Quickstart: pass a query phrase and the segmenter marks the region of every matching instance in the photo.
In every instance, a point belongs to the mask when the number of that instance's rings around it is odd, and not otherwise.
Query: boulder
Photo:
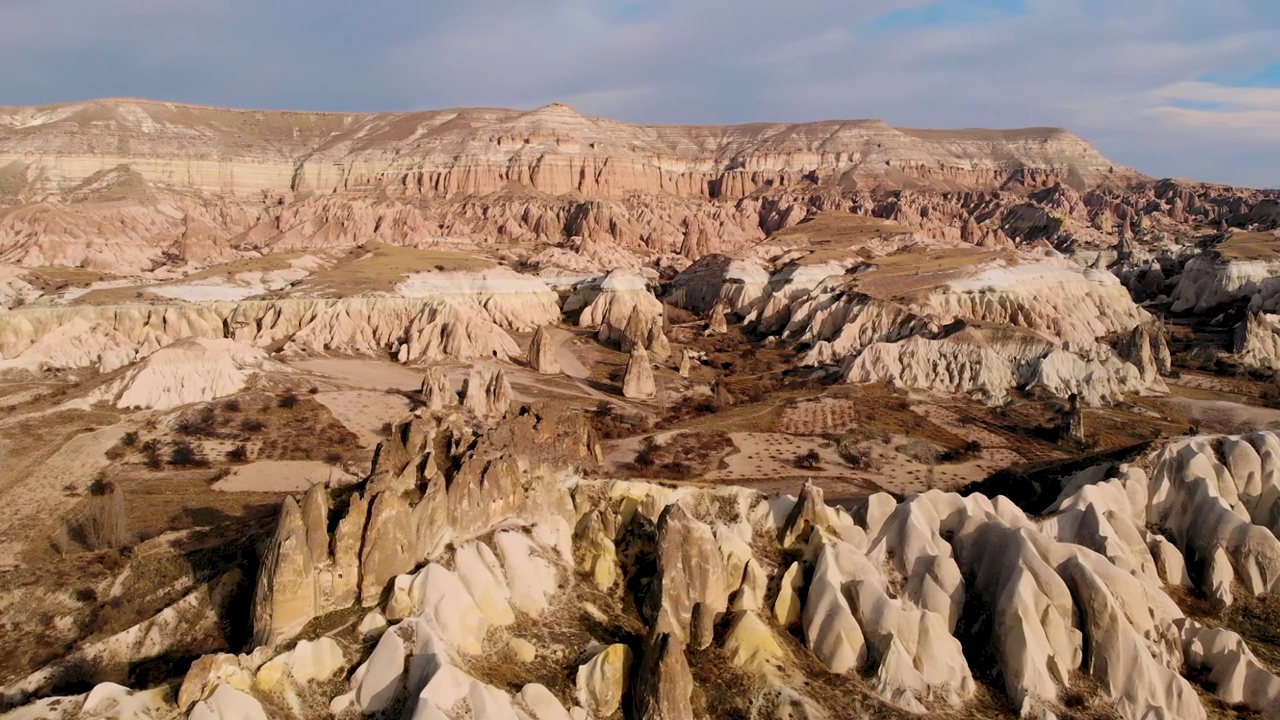
[[[531,368],[542,374],[558,374],[561,370],[557,352],[557,344],[550,331],[546,326],[541,326],[535,333],[531,341],[528,353],[528,363]]]
[[[578,669],[576,679],[576,700],[595,718],[608,718],[619,712],[630,681],[633,658],[630,648],[625,645],[615,644],[606,647]]]

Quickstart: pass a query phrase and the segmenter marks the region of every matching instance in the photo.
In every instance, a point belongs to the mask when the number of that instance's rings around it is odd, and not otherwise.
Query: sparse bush
[[[128,431],[122,436],[121,441],[122,444],[127,447],[134,447],[137,443],[139,439],[139,433],[136,431]]]
[[[217,437],[216,422],[216,416],[212,407],[206,406],[193,413],[186,415],[180,419],[175,428],[179,434],[191,437]]]
[[[232,398],[225,401],[222,405],[223,410],[229,412],[239,412],[241,408],[240,402],[236,399]]]
[[[939,461],[943,463],[952,463],[959,462],[973,458],[981,454],[983,447],[981,443],[975,440],[969,440],[962,448],[945,450],[939,457]]]
[[[656,442],[652,436],[644,438],[641,442],[641,447],[635,458],[634,463],[637,467],[645,468],[652,467],[656,460],[655,456],[660,447]]]
[[[341,465],[344,460],[344,456],[340,453],[336,451],[331,451],[325,455],[325,462],[332,465]]]
[[[239,425],[240,430],[245,432],[252,433],[260,432],[266,428],[265,422],[258,418],[251,417],[243,419]]]
[[[822,466],[821,457],[817,450],[812,450],[797,456],[792,463],[798,468],[805,469],[817,469]]]
[[[246,445],[243,444],[239,444],[226,452],[226,458],[230,461],[240,463],[248,460],[248,451]]]
[[[144,442],[140,449],[145,459],[144,463],[149,469],[158,470],[164,465],[161,458],[161,444],[158,439],[152,438]]]
[[[280,397],[277,403],[279,408],[286,409],[291,409],[297,406],[299,399],[298,395],[293,392],[288,392]]]
[[[308,394],[312,395],[316,395],[320,392],[319,388],[315,386],[311,386],[308,391]]]
[[[124,491],[119,485],[98,479],[91,489],[88,505],[82,528],[85,543],[89,549],[96,551],[109,549],[116,550],[126,547],[129,540],[127,532],[125,498]]]
[[[182,467],[207,467],[210,463],[200,450],[186,440],[173,442],[170,452],[169,461],[170,465]]]

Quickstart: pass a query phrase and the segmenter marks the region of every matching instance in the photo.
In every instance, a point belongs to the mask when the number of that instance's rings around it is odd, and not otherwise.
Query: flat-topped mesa
[[[375,188],[445,197],[495,193],[513,184],[553,195],[577,193],[588,198],[621,198],[630,193],[667,193],[696,197],[744,197],[764,186],[783,186],[850,175],[870,184],[898,184],[903,176],[927,185],[996,188],[1014,177],[1089,186],[1136,174],[1109,161],[1087,143],[1058,128],[941,131],[898,129],[874,120],[705,126],[636,125],[581,115],[560,103],[533,110],[473,109],[367,114],[238,110],[126,99],[108,99],[56,106],[0,108],[0,164],[27,168],[26,174],[56,188],[69,188],[100,172],[128,164],[148,181],[208,191],[243,193],[298,190],[328,191]]]

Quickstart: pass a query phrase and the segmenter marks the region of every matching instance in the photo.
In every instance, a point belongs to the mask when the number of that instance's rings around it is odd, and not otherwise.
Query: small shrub
[[[289,392],[278,399],[278,407],[285,409],[291,409],[297,406],[299,399],[298,395],[293,392]]]
[[[644,438],[641,443],[641,448],[635,457],[634,464],[639,467],[644,468],[654,467],[656,460],[656,453],[660,449],[653,437],[649,436]]]
[[[227,460],[239,463],[248,461],[248,451],[246,445],[242,444],[239,444],[226,452],[226,456]]]
[[[156,439],[152,438],[143,443],[140,449],[144,457],[144,463],[147,468],[154,470],[159,470],[163,465],[161,457],[161,443]]]
[[[312,395],[316,395],[320,392],[319,388],[315,386],[311,386],[308,391],[308,394]]]
[[[325,455],[325,462],[332,465],[340,465],[344,460],[344,456],[340,453],[336,451],[331,451]]]
[[[136,431],[128,431],[121,437],[121,443],[126,447],[134,447],[137,443],[139,439],[139,433]]]
[[[266,428],[265,422],[258,418],[244,418],[239,425],[241,431],[252,433],[260,432]]]
[[[213,437],[217,436],[216,423],[216,416],[212,407],[206,406],[192,414],[187,415],[180,419],[175,428],[179,434],[191,437]]]
[[[225,401],[222,405],[223,410],[229,412],[239,412],[241,408],[240,402],[236,399],[233,398]]]
[[[200,450],[187,441],[175,441],[171,447],[169,461],[170,465],[182,467],[207,467],[210,463]]]

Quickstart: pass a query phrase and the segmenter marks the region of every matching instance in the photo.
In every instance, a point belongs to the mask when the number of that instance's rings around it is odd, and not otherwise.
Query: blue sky
[[[375,111],[481,105],[531,108],[553,101],[567,102],[583,112],[639,122],[708,123],[874,117],[909,127],[972,127],[1063,126],[1092,141],[1112,158],[1151,174],[1260,186],[1280,186],[1280,15],[1273,0],[792,0],[476,0],[464,3],[439,0],[271,0],[0,0],[0,104],[43,104],[110,95],[248,107]]]

